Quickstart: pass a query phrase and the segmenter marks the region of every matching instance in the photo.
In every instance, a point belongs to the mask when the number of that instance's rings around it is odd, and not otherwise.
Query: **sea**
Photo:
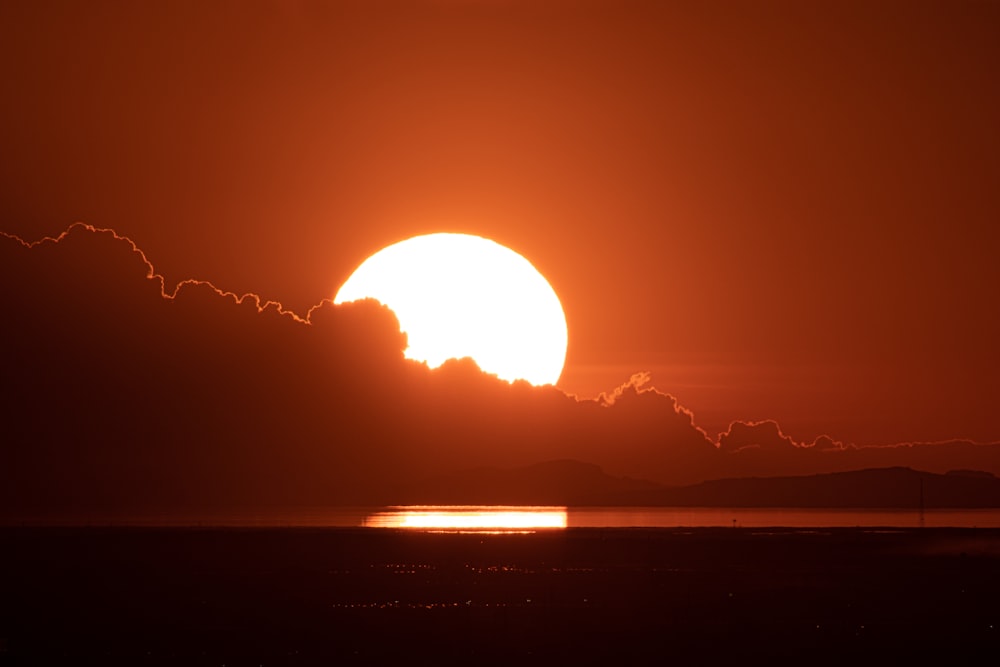
[[[673,529],[730,527],[735,528],[874,528],[896,529],[931,528],[1000,528],[1000,508],[972,509],[799,508],[643,507],[465,506],[392,506],[388,507],[314,507],[276,510],[204,513],[153,512],[137,513],[92,513],[77,515],[0,517],[0,526],[135,526],[192,527],[287,527],[392,529],[438,531],[488,530],[517,532],[582,528],[626,529],[659,528]]]

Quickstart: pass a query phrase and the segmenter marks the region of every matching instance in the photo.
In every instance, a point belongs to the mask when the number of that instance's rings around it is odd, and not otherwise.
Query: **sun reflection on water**
[[[506,506],[398,506],[366,516],[363,525],[367,527],[410,529],[428,531],[510,533],[531,532],[541,529],[562,529],[567,527],[567,507]]]

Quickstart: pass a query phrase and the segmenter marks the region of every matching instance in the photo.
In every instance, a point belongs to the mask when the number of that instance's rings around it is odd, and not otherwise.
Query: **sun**
[[[567,324],[561,304],[553,288],[528,260],[509,248],[479,236],[454,233],[437,233],[413,237],[379,250],[360,265],[338,291],[334,301],[338,303],[374,298],[394,311],[409,341],[405,356],[436,368],[449,358],[471,357],[482,370],[508,381],[523,379],[535,385],[555,384],[561,375],[567,350]]]

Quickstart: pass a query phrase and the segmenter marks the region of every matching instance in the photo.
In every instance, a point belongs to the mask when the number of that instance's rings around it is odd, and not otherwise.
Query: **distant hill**
[[[921,504],[926,508],[981,508],[1000,507],[1000,479],[987,472],[964,470],[940,474],[919,471],[903,467],[882,468],[802,476],[734,478],[707,481],[690,486],[668,487],[650,481],[611,476],[595,465],[571,460],[559,460],[513,469],[480,468],[430,479],[402,492],[400,503],[441,504],[526,504],[578,506],[599,505],[745,507],[918,508]]]
[[[665,504],[746,507],[857,507],[916,508],[922,504],[927,508],[965,508],[1000,507],[1000,479],[988,473],[967,471],[938,474],[919,471],[903,467],[894,467],[792,477],[752,478],[714,480],[687,487],[665,489],[658,504]]]

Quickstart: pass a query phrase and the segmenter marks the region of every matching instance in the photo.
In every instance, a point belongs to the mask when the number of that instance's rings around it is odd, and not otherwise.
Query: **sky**
[[[225,311],[232,299],[187,287],[172,301],[149,291],[147,261],[169,295],[181,280],[207,281],[223,292],[256,294],[303,319],[329,298],[364,259],[386,245],[422,233],[449,231],[484,235],[523,254],[546,276],[563,303],[570,335],[566,366],[552,401],[576,407],[608,406],[619,387],[638,401],[677,405],[713,448],[754,422],[761,442],[778,430],[795,444],[828,441],[861,447],[959,440],[1000,442],[995,402],[1000,394],[1000,267],[1000,129],[1000,4],[989,2],[537,2],[453,0],[396,2],[15,2],[0,6],[0,62],[5,102],[0,109],[0,230],[28,242],[57,236],[76,222],[116,232],[124,240],[76,226],[68,242],[28,247],[6,236],[5,295],[28,314],[5,324],[6,342],[46,356],[33,323],[57,316],[44,305],[76,299],[52,326],[68,337],[82,327],[118,340],[131,312],[153,311],[140,327],[148,345],[130,345],[136,369],[172,335],[185,342],[202,330],[209,346],[226,344],[202,322],[228,314],[164,316],[159,301]],[[276,386],[307,386],[275,362],[313,373],[318,366],[260,344],[249,357],[266,365]],[[104,289],[122,319],[94,316],[87,303]],[[228,333],[257,342],[269,326],[251,318]],[[165,394],[180,373],[160,366],[148,379]],[[8,374],[4,392],[18,396],[31,371]],[[560,448],[559,455],[594,460],[598,450]],[[1000,466],[995,450],[981,449],[979,467]],[[312,378],[333,403],[340,384]],[[683,480],[713,476],[706,469],[659,478]],[[78,378],[68,357],[58,364],[59,378]],[[618,414],[609,430],[639,428]],[[612,463],[611,470],[633,474],[645,468]],[[412,404],[401,379],[396,401]],[[221,384],[211,400],[228,402]]]

